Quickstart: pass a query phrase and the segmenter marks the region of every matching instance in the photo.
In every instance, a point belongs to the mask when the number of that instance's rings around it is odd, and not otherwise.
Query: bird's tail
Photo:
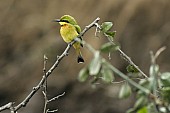
[[[77,61],[79,63],[83,63],[84,61],[84,60],[81,53],[80,48],[80,43],[76,42],[77,43],[73,44],[74,49],[75,48],[77,56],[78,54]]]
[[[83,63],[84,61],[84,60],[81,54],[79,54],[77,58],[77,62],[79,63]]]

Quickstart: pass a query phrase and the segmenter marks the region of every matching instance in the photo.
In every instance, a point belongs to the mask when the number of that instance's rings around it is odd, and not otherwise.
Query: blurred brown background
[[[43,67],[43,56],[45,53],[49,60],[48,61],[47,69],[53,64],[58,54],[59,56],[65,48],[67,46],[60,37],[59,32],[59,25],[56,23],[52,23],[51,20],[58,18],[65,14],[73,15],[83,29],[87,25],[93,21],[97,17],[101,18],[100,23],[107,21],[111,21],[115,24],[113,30],[117,31],[116,39],[121,45],[123,51],[128,54],[137,65],[147,74],[149,69],[150,61],[150,57],[149,53],[152,49],[154,52],[164,45],[168,48],[161,55],[158,60],[158,63],[161,71],[169,71],[170,59],[170,0],[114,0],[45,0],[0,0],[0,106],[1,106],[13,100],[17,104],[22,101],[37,84],[41,78],[43,73],[42,71]],[[79,83],[77,80],[77,75],[80,69],[88,64],[93,55],[84,47],[83,52],[86,63],[82,64],[77,64],[76,57],[74,49],[71,49],[69,56],[64,58],[58,67],[48,79],[48,97],[50,98],[59,94],[66,92],[65,96],[51,103],[48,107],[51,109],[59,109],[58,113],[119,113],[124,113],[129,108],[133,106],[134,94],[129,99],[121,100],[117,98],[120,84],[105,85],[99,84],[95,89],[91,87],[91,85],[89,81],[85,83]],[[42,113],[44,102],[42,93],[40,90],[31,100],[27,106],[18,112],[31,113]],[[94,28],[85,34],[84,39],[91,44],[97,49],[106,41],[104,38],[95,38],[94,33]],[[112,63],[123,72],[126,72],[125,68],[127,64],[125,61],[121,59],[118,53],[112,53]],[[3,113],[9,113],[9,111],[3,111]]]

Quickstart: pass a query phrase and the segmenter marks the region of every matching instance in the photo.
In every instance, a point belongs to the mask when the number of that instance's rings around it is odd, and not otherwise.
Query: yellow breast
[[[72,41],[72,40],[78,36],[78,34],[74,26],[70,24],[66,23],[62,25],[60,31],[62,37],[65,42],[68,43]]]

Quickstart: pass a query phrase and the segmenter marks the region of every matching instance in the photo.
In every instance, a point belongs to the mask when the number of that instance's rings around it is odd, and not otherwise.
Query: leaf
[[[134,113],[135,111],[135,109],[133,108],[131,108],[127,110],[126,113]]]
[[[109,36],[114,37],[116,33],[116,31],[108,31],[104,33]]]
[[[154,84],[155,81],[154,81],[153,77],[151,77],[147,79],[143,79],[139,81],[139,85],[140,85],[147,89],[151,91],[153,91],[154,87],[155,87]],[[139,95],[145,95],[147,93],[144,93],[144,92],[140,90],[140,91],[137,92],[141,94]]]
[[[102,80],[107,83],[109,83],[113,81],[114,79],[113,73],[112,70],[105,66],[102,66],[101,75],[102,73]]]
[[[136,112],[138,113],[149,113],[146,106],[143,107]]]
[[[167,113],[168,112],[166,107],[160,107],[159,110],[161,113]]]
[[[169,86],[170,86],[170,72],[164,72],[166,73],[162,73],[161,76],[161,82],[164,87]]]
[[[120,99],[124,98],[128,98],[131,94],[131,88],[128,83],[124,83],[126,84],[123,84],[120,90],[119,94],[119,98],[122,98]]]
[[[157,109],[155,109],[155,104],[156,103],[152,102],[148,104],[147,105],[147,109],[148,113],[157,113]],[[159,111],[161,111],[160,108],[162,107],[159,107]],[[160,112],[163,113],[167,113],[165,112]]]
[[[88,73],[88,69],[86,68],[82,68],[84,69],[81,69],[78,76],[78,80],[81,82],[82,82],[86,81],[89,75]]]
[[[150,79],[149,81],[150,77],[149,79],[143,79],[139,81],[139,85],[140,85],[147,89],[151,90]],[[144,92],[141,93],[144,94]]]
[[[114,37],[115,37],[116,31],[108,31],[104,33],[105,35],[113,41]]]
[[[104,44],[103,44],[100,49],[102,53],[103,52],[110,52],[118,50],[120,47],[120,46],[112,44],[113,43],[109,42]]]
[[[147,102],[147,98],[145,96],[141,96],[136,102],[134,106],[134,108],[138,109],[139,108],[140,108],[146,104]]]
[[[103,33],[104,31],[104,33],[111,29],[113,25],[113,23],[111,22],[104,22],[103,24],[102,22],[101,29]]]
[[[101,60],[99,51],[97,51],[94,55],[94,57],[89,66],[89,74],[92,75],[97,75],[99,73],[101,66]]]
[[[127,72],[136,73],[140,72],[132,65],[130,64],[126,67],[127,71]]]
[[[161,94],[163,98],[163,100],[168,102],[169,104],[170,102],[170,87],[164,87],[162,88],[161,89]]]

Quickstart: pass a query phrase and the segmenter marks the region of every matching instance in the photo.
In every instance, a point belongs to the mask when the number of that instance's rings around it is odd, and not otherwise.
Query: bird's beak
[[[60,19],[55,19],[53,20],[51,21],[53,22],[60,22]]]

